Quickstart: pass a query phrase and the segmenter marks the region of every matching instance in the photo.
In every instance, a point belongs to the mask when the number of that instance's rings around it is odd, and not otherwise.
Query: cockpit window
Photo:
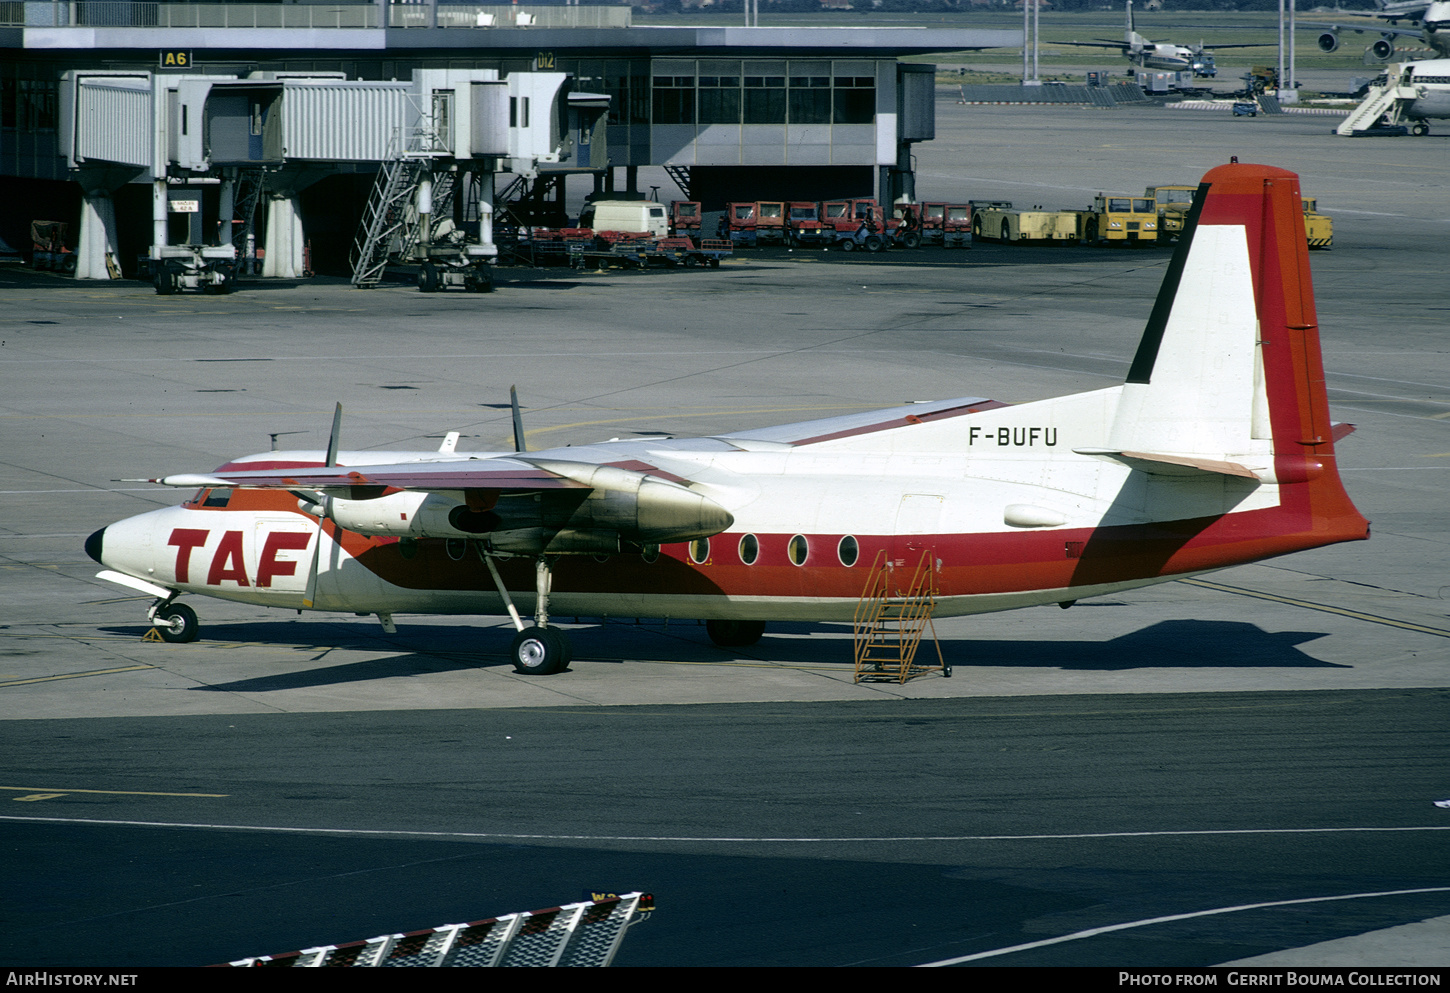
[[[207,491],[202,506],[210,508],[223,508],[227,507],[232,495],[232,488],[216,488]]]

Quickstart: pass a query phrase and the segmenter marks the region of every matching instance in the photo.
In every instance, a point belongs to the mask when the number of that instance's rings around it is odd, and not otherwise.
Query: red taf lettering
[[[242,553],[242,531],[226,531],[215,553],[207,579],[207,585],[219,585],[224,580],[231,580],[243,587],[250,586],[245,570]]]
[[[175,578],[177,583],[188,583],[190,555],[193,548],[205,546],[210,531],[201,529],[178,528],[173,530],[167,544],[178,547],[175,569]]]
[[[273,576],[292,576],[296,574],[297,561],[277,561],[277,553],[282,550],[304,550],[310,542],[310,534],[291,531],[278,531],[268,534],[258,566],[256,584],[258,588],[270,587]]]

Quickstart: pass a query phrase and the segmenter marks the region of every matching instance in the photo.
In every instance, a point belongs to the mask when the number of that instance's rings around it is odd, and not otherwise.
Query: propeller
[[[317,581],[320,557],[325,535],[324,523],[331,511],[331,496],[322,495],[320,501],[320,511],[317,515],[318,519],[317,534],[310,566],[303,602],[304,607],[309,608],[313,607],[316,599]],[[325,466],[329,468],[336,466],[342,414],[342,404],[338,402],[335,409],[326,457]]]

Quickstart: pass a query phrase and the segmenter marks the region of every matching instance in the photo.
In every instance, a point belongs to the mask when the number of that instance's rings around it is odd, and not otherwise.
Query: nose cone
[[[99,564],[103,564],[103,545],[106,528],[102,528],[91,534],[86,540],[84,546],[86,554]]]

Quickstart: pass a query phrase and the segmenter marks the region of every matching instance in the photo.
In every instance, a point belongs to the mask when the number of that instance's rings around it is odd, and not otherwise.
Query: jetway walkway
[[[359,247],[357,284],[365,286],[388,260],[426,261],[430,258],[435,196],[464,189],[466,176],[484,191],[476,200],[486,205],[464,233],[456,210],[444,254],[485,265],[496,256],[491,229],[492,177],[501,171],[534,177],[541,171],[593,171],[608,166],[604,130],[607,96],[571,92],[572,77],[558,72],[515,72],[503,78],[493,69],[417,69],[407,81],[348,80],[340,73],[259,72],[246,76],[73,70],[61,82],[60,136],[63,153],[86,198],[77,275],[83,278],[110,278],[103,261],[118,243],[110,196],[127,183],[148,182],[154,186],[150,259],[167,259],[173,268],[188,248],[196,258],[237,242],[233,256],[256,257],[251,220],[261,204],[267,208],[264,276],[302,276],[303,248],[299,191],[329,175],[382,165],[382,210],[372,210]],[[184,200],[197,215],[179,244],[174,244],[177,189],[198,191],[209,185],[220,189],[215,201],[198,193]]]

